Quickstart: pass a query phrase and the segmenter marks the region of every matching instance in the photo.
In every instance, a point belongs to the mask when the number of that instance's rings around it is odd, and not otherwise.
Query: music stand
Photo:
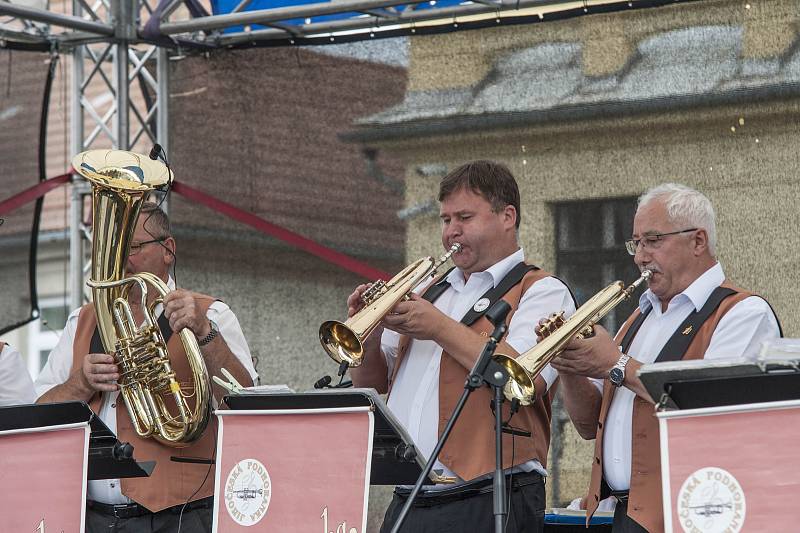
[[[793,509],[800,486],[800,460],[796,452],[796,444],[800,437],[800,366],[798,358],[781,358],[768,355],[758,360],[697,360],[646,365],[639,370],[639,377],[657,404],[663,509],[666,530],[695,529],[722,531],[756,530],[763,531],[788,531],[796,528],[796,518]]]
[[[637,374],[650,395],[659,405],[669,409],[690,409],[738,405],[746,403],[759,403],[800,399],[800,367],[797,360],[767,359],[756,361],[739,359],[717,360],[698,360],[654,363],[642,366]]]
[[[345,407],[371,407],[375,418],[370,476],[370,485],[407,485],[415,483],[425,464],[425,460],[417,451],[411,438],[374,389],[348,388],[350,389],[323,389],[300,393],[244,393],[240,395],[223,397],[223,403],[233,410],[260,410],[315,409]]]
[[[141,477],[145,477],[150,475],[155,465],[155,461],[137,462],[132,458],[133,448],[128,444],[119,443],[115,435],[89,407],[85,402],[70,402],[0,407],[0,431],[53,426],[76,423],[88,422],[91,430],[89,442],[87,479],[94,480]]]

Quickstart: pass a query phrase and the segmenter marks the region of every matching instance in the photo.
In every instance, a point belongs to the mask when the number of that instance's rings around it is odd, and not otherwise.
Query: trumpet
[[[543,339],[530,349],[516,358],[501,354],[495,354],[493,358],[508,371],[510,378],[504,388],[504,395],[509,400],[517,400],[523,405],[528,405],[535,400],[534,378],[538,376],[547,364],[563,352],[566,345],[574,338],[588,338],[594,335],[594,325],[621,302],[628,299],[638,287],[652,276],[651,270],[643,270],[640,277],[626,288],[622,281],[616,281],[595,295],[583,305],[568,319],[564,320],[564,311],[550,316],[540,327]]]
[[[319,333],[320,342],[328,355],[340,364],[346,363],[351,367],[357,367],[362,363],[364,354],[363,343],[396,304],[409,299],[410,292],[424,280],[435,275],[440,267],[449,260],[452,255],[461,249],[461,244],[455,242],[448,251],[437,260],[430,256],[422,258],[409,265],[387,282],[379,280],[372,284],[361,296],[364,307],[344,322],[334,321],[326,321],[320,326]]]

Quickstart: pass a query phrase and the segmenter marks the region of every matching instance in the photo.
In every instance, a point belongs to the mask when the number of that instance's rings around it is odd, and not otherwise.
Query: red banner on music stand
[[[797,444],[800,440],[800,401],[787,401],[663,412],[659,413],[665,528],[667,532],[674,531],[713,533],[736,533],[740,531],[797,531],[796,505],[800,487],[800,456],[797,452]]]
[[[347,533],[365,533],[372,450],[373,414],[369,407],[295,410],[219,411],[219,434],[217,451],[213,531],[222,533],[248,531],[259,531]]]
[[[14,532],[45,533],[49,532],[82,533],[84,529],[87,480],[87,459],[90,430],[88,423],[74,424],[0,432],[0,515],[2,522],[0,530]]]

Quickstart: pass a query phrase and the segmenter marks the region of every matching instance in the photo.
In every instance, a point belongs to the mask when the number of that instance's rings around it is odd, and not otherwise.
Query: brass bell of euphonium
[[[509,372],[510,378],[504,388],[504,394],[509,401],[516,399],[523,405],[528,405],[534,401],[535,395],[534,379],[538,376],[547,364],[564,351],[566,345],[574,338],[588,338],[594,335],[594,325],[616,306],[626,299],[644,282],[652,276],[652,271],[644,270],[639,278],[626,288],[621,281],[614,282],[598,293],[578,309],[572,316],[565,320],[563,311],[552,315],[539,327],[543,339],[529,350],[515,358],[507,355],[495,354],[493,358]]]
[[[169,291],[167,285],[155,275],[147,272],[126,276],[125,270],[131,242],[142,204],[149,191],[166,187],[172,180],[171,170],[165,165],[144,155],[120,150],[91,150],[76,155],[71,162],[75,170],[92,183],[93,219],[91,276],[87,284],[91,288],[100,337],[106,352],[114,355],[120,371],[118,383],[123,400],[138,435],[153,438],[169,446],[184,446],[200,437],[209,421],[211,400],[209,377],[195,336],[187,328],[175,333],[180,336],[192,376],[188,383],[180,382],[171,364],[167,347],[157,323],[154,309]],[[144,323],[140,325],[135,320],[128,299],[134,285],[140,288],[140,304],[144,314]],[[152,287],[158,295],[151,304],[147,303],[148,287]]]
[[[321,344],[329,356],[340,364],[345,362],[351,367],[358,367],[362,362],[364,353],[363,343],[396,304],[407,299],[412,290],[424,280],[435,275],[438,269],[449,260],[452,255],[461,249],[461,245],[455,242],[448,251],[437,260],[432,257],[424,257],[409,265],[387,282],[379,280],[374,283],[362,294],[363,308],[344,322],[334,321],[326,321],[320,326],[319,335]]]

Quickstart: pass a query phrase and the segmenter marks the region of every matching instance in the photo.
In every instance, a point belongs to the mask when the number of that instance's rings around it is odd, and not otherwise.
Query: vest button
[[[598,422],[598,428],[601,429],[603,428],[603,424],[602,422]]]
[[[599,501],[599,495],[595,494],[594,497],[596,501]]]
[[[596,464],[600,465],[598,464],[600,464],[600,459],[599,457],[595,457]]]

